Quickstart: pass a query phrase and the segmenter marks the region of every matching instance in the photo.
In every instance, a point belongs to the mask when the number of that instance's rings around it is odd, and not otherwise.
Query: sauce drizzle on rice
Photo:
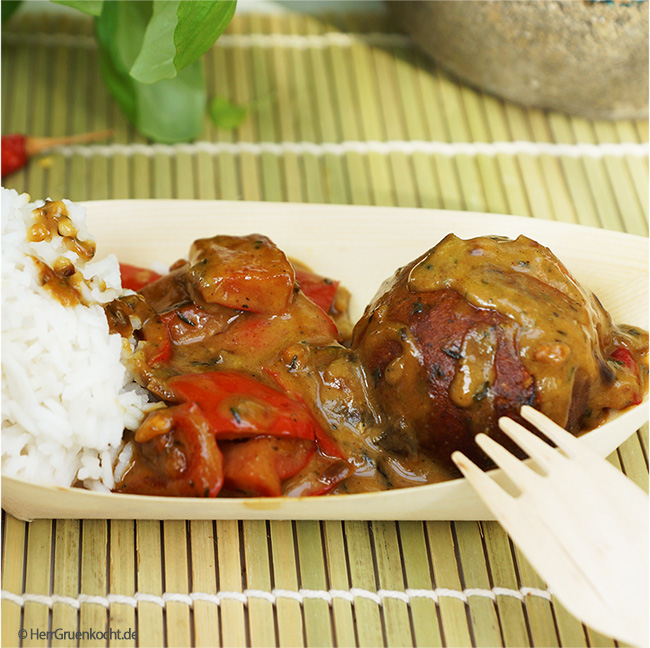
[[[121,360],[130,353],[130,341],[109,333],[103,305],[122,294],[118,261],[113,255],[98,261],[94,259],[95,245],[85,229],[85,209],[68,201],[51,201],[29,204],[29,196],[2,189],[2,473],[7,476],[64,486],[80,483],[89,488],[108,490],[114,486],[113,465],[121,449],[124,429],[136,429],[148,407],[147,395],[134,382]]]
[[[76,254],[82,262],[90,261],[94,256],[96,248],[94,241],[89,240],[83,241],[78,238],[79,233],[73,222],[63,201],[46,201],[43,206],[33,211],[34,223],[28,230],[27,239],[31,242],[51,242],[53,236],[60,236],[63,245],[67,250]],[[61,255],[50,266],[34,257],[34,262],[39,271],[41,285],[64,306],[68,307],[80,304],[87,305],[81,287],[83,276],[68,257]]]

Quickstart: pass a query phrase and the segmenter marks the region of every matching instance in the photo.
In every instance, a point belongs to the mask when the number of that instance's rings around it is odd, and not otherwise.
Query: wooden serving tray
[[[491,234],[515,237],[522,233],[549,247],[584,286],[595,292],[617,322],[648,328],[648,240],[638,236],[565,223],[502,215],[437,210],[278,203],[153,200],[87,201],[88,227],[96,240],[98,258],[114,252],[121,261],[145,266],[157,263],[169,264],[186,255],[192,240],[215,235],[260,233],[268,236],[290,256],[308,264],[317,272],[338,279],[352,292],[351,315],[357,319],[384,279],[452,232],[463,238]],[[203,499],[154,497],[99,493],[72,488],[61,488],[2,477],[2,507],[17,518],[210,519],[330,519],[457,520],[492,519],[490,514],[463,478],[428,486],[368,494],[296,498]],[[580,438],[605,457],[648,420],[648,398],[641,405],[613,415],[608,422]]]

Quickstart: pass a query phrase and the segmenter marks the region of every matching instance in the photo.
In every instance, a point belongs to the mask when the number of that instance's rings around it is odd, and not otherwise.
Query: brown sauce
[[[246,452],[253,442],[217,436],[217,447],[204,431],[218,419],[237,429],[246,415],[269,421],[274,417],[254,398],[229,394],[208,413],[187,409],[187,381],[214,380],[215,393],[226,388],[215,377],[244,376],[267,389],[278,390],[307,409],[327,438],[316,438],[321,458],[282,483],[282,494],[361,492],[435,483],[458,475],[448,458],[455,448],[472,455],[473,436],[479,431],[492,433],[499,415],[516,415],[524,402],[533,404],[563,425],[577,421],[582,428],[595,425],[609,408],[620,409],[640,401],[647,388],[647,333],[628,327],[615,326],[596,298],[581,288],[547,249],[523,237],[515,241],[486,237],[464,241],[450,236],[387,282],[355,328],[350,346],[346,291],[337,287],[327,313],[313,301],[325,285],[320,283],[313,294],[295,279],[299,264],[293,264],[264,236],[216,237],[195,242],[187,260],[176,262],[168,275],[105,307],[111,330],[140,341],[130,364],[140,383],[170,408],[135,435],[135,459],[116,490],[141,493],[241,495],[242,483],[233,472],[257,462],[262,473],[282,474],[310,452],[309,442],[259,438],[257,455]],[[192,467],[188,447],[203,457],[223,457],[223,476]],[[267,481],[251,494],[280,494],[278,485]],[[178,404],[178,445],[173,434]]]
[[[145,341],[131,360],[131,366],[142,384],[156,396],[172,404],[178,400],[170,383],[174,376],[216,371],[242,372],[267,386],[278,389],[278,384],[302,402],[308,403],[312,413],[352,467],[349,478],[335,488],[334,492],[367,491],[439,481],[450,476],[425,457],[399,455],[381,446],[385,425],[372,406],[365,374],[356,354],[339,342],[351,334],[347,310],[348,292],[337,288],[328,316],[295,285],[291,266],[284,255],[265,239],[241,240],[252,248],[250,256],[244,249],[240,257],[246,279],[240,282],[232,267],[228,271],[235,277],[231,283],[220,281],[226,264],[237,265],[232,254],[217,250],[225,241],[220,237],[195,243],[188,262],[178,261],[168,275],[141,289],[139,295],[119,299],[106,306],[110,329],[128,338],[134,331],[133,322],[141,322],[136,334]],[[166,329],[172,347],[162,363],[155,360],[162,329]],[[265,267],[270,259],[270,278],[261,275],[255,279],[259,266]],[[242,283],[250,287],[247,295],[238,290]],[[130,489],[141,489],[143,477],[135,486],[130,482]],[[209,251],[215,249],[223,258],[213,258]],[[241,250],[240,240],[231,247]],[[334,319],[342,325],[340,330],[334,325]],[[122,483],[118,490],[130,490]]]
[[[91,241],[81,241],[78,237],[78,232],[69,216],[67,209],[63,201],[47,201],[43,206],[33,211],[34,222],[28,231],[27,238],[31,242],[51,241],[54,236],[61,237],[63,245],[70,251],[74,252],[82,263],[91,260],[95,253],[95,243]],[[65,256],[60,256],[51,267],[39,260],[33,259],[39,272],[41,284],[45,290],[64,306],[71,307],[85,303],[82,290],[83,276],[76,268],[73,262]]]
[[[476,308],[497,311],[516,324],[519,355],[526,370],[535,377],[538,402],[545,414],[563,426],[567,426],[574,382],[579,379],[589,385],[588,408],[592,413],[580,423],[588,429],[598,424],[606,408],[620,409],[628,404],[620,382],[625,382],[638,389],[638,379],[632,374],[619,371],[620,365],[607,360],[599,350],[623,346],[639,357],[647,350],[647,337],[632,328],[616,326],[595,296],[581,287],[548,249],[523,236],[515,241],[496,237],[483,237],[466,241],[450,235],[409,271],[408,289],[417,293],[448,289],[455,290]],[[494,353],[495,341],[494,331],[473,329],[465,339],[450,398],[461,406],[494,384],[493,360],[480,355]]]
[[[641,402],[648,385],[648,333],[632,327],[616,326],[595,296],[581,288],[548,249],[523,236],[514,241],[497,237],[480,237],[464,241],[451,234],[431,250],[400,270],[383,286],[355,328],[353,347],[357,349],[366,371],[374,377],[375,395],[380,411],[394,422],[395,438],[452,468],[450,454],[458,449],[486,468],[489,464],[474,442],[474,436],[482,431],[514,451],[514,447],[498,426],[498,418],[507,416],[518,419],[521,405],[532,405],[574,433],[599,425],[609,410],[619,410]],[[398,369],[399,381],[392,375]]]

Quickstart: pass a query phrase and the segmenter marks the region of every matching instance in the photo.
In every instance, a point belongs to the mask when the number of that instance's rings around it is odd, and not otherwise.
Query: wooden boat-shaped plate
[[[515,237],[522,233],[551,248],[583,285],[596,293],[617,322],[648,328],[648,240],[642,237],[559,222],[490,214],[417,209],[216,201],[126,200],[87,202],[88,226],[98,245],[98,258],[114,252],[121,261],[147,266],[157,262],[169,264],[186,255],[192,240],[221,233],[236,234],[262,233],[270,237],[285,253],[310,265],[315,271],[341,280],[352,293],[352,316],[357,319],[382,282],[399,266],[411,261],[451,232],[463,238],[489,234]],[[377,493],[303,498],[196,499],[151,497],[93,492],[75,488],[63,488],[2,477],[2,507],[20,519],[55,518],[180,519],[330,519],[457,520],[488,519],[492,517],[464,478],[426,486]],[[580,438],[605,457],[648,420],[648,398],[640,405],[612,415],[608,422]]]

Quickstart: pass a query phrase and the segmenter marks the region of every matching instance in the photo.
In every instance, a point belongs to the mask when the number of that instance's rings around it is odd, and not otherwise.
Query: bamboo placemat
[[[122,198],[203,198],[413,206],[505,213],[573,222],[648,235],[648,121],[598,122],[520,108],[460,85],[422,55],[381,13],[327,16],[239,14],[206,60],[210,91],[252,107],[250,118],[233,133],[209,125],[197,143],[173,147],[149,145],[128,126],[99,79],[91,22],[79,17],[33,13],[14,16],[2,40],[2,132],[56,135],[114,128],[112,144],[60,149],[5,180],[6,185],[34,196],[79,200]],[[561,607],[496,523],[177,521],[40,520],[27,524],[5,515],[2,532],[2,644],[18,646],[20,630],[28,633],[21,645],[204,646],[614,646],[616,642],[582,626]],[[648,490],[648,428],[632,437],[609,459]],[[57,634],[87,631],[82,639],[56,638]],[[118,638],[118,633],[137,632],[137,640]],[[55,638],[35,635],[50,630]]]

